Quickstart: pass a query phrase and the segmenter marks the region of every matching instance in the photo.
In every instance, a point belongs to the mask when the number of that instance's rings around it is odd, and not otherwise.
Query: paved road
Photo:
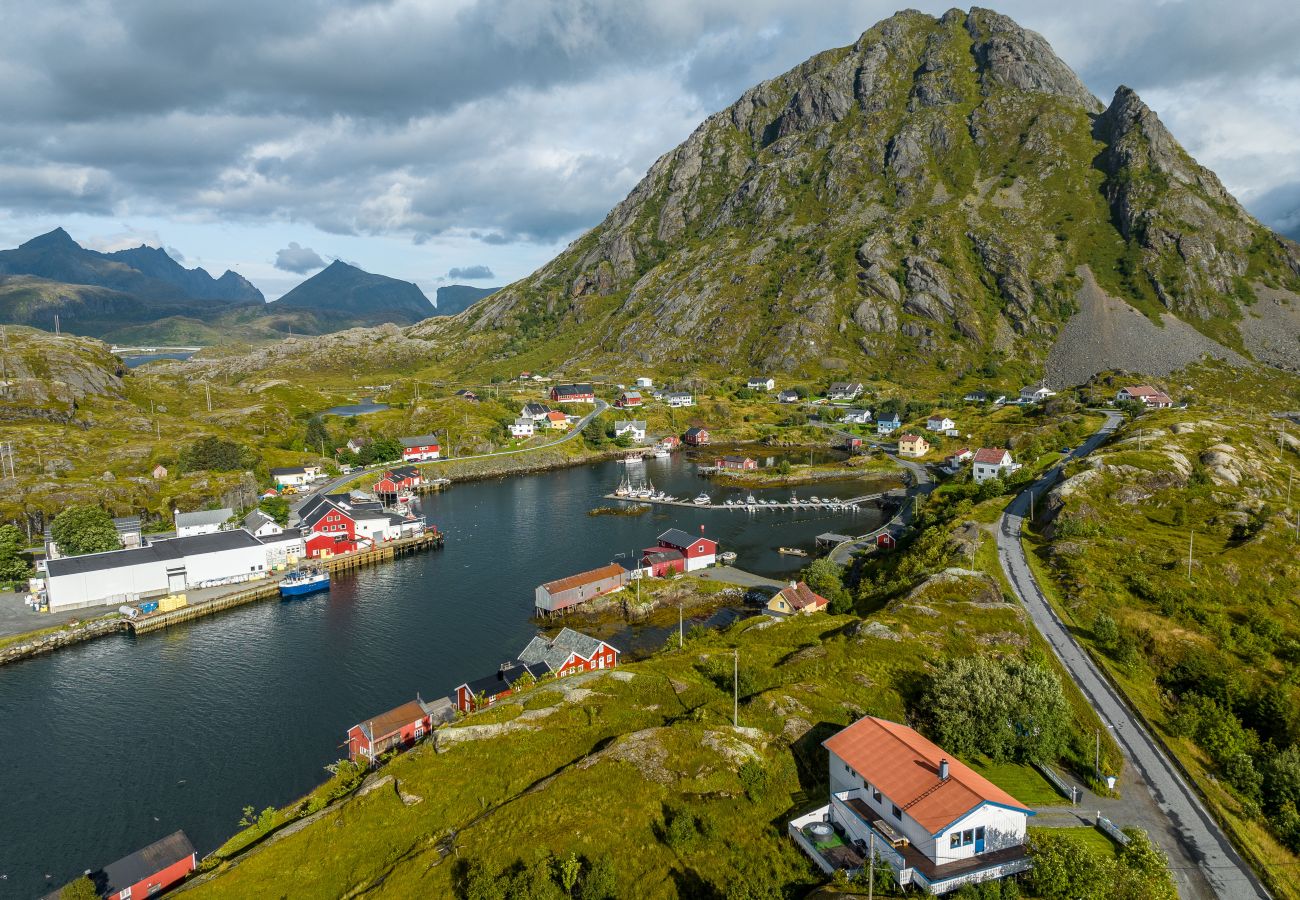
[[[446,458],[418,464],[423,467],[437,465],[444,462],[487,458],[532,452],[560,445],[576,438],[593,419],[609,408],[605,401],[596,399],[593,410],[580,419],[575,425],[558,438],[540,445],[519,449],[499,451],[492,453]],[[353,471],[313,488],[310,492],[299,495],[300,499],[295,502],[295,508],[314,495],[331,492],[367,473],[380,472],[400,463],[395,461],[373,465]]]
[[[886,531],[896,532],[910,524],[915,510],[915,505],[910,501],[912,496],[919,494],[928,494],[936,486],[925,465],[909,460],[902,459],[893,454],[885,453],[888,457],[912,474],[912,485],[908,491],[908,496],[893,518],[868,534],[859,537],[851,541],[845,541],[835,547],[828,556],[835,563],[841,565],[850,565],[855,554],[874,547],[878,535]]]
[[[783,588],[785,583],[761,576],[730,566],[716,566],[693,573],[695,577],[713,580],[746,588],[761,587]]]
[[[1090,702],[1111,729],[1125,756],[1127,791],[1146,790],[1154,803],[1130,803],[1125,812],[1134,818],[1116,824],[1143,826],[1169,856],[1181,896],[1191,898],[1264,898],[1269,897],[1185,780],[1088,656],[1050,606],[1028,566],[1021,540],[1022,519],[1028,510],[1030,490],[1040,495],[1052,486],[1059,475],[1059,464],[1013,500],[1003,515],[997,537],[999,556],[1007,577],[1035,624]],[[1123,417],[1108,410],[1106,425],[1071,454],[1073,458],[1087,455],[1109,437]]]

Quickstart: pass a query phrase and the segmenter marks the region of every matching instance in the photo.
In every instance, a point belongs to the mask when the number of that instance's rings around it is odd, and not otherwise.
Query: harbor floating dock
[[[672,506],[705,510],[721,510],[757,512],[767,510],[810,510],[843,511],[855,510],[861,505],[885,499],[900,498],[906,494],[904,488],[837,501],[813,503],[809,501],[747,504],[743,503],[719,503],[697,504],[691,499],[662,499],[622,496],[613,493],[604,495],[604,499],[630,503],[637,503]]]

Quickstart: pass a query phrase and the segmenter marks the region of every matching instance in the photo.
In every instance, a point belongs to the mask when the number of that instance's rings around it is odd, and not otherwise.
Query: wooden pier
[[[267,599],[279,598],[279,578],[261,581],[241,590],[184,606],[168,612],[157,612],[126,621],[127,627],[136,635],[149,633],[249,603]],[[441,549],[444,544],[443,534],[430,530],[419,536],[392,541],[369,550],[305,562],[332,572],[351,570],[391,560],[398,556],[416,552],[425,549]]]

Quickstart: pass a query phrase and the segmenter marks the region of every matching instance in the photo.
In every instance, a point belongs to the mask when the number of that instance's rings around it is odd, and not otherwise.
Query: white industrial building
[[[268,568],[268,548],[248,531],[236,529],[208,534],[153,541],[139,548],[68,557],[49,561],[47,565],[47,595],[50,612],[55,612],[107,604],[136,602],[144,597],[168,594],[211,585],[234,583],[264,576]]]

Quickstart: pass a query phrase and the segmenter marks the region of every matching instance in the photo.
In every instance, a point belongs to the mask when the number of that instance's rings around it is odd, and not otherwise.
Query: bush
[[[237,443],[214,436],[206,436],[183,448],[180,453],[178,463],[185,472],[204,471],[236,471],[254,468],[257,459],[249,449]]]
[[[1104,650],[1114,650],[1120,636],[1118,625],[1112,617],[1104,612],[1099,612],[1095,617],[1092,629],[1093,637],[1096,644]]]
[[[741,765],[738,771],[738,776],[748,799],[755,802],[762,799],[767,793],[769,782],[768,772],[761,763],[753,760],[748,760]]]

